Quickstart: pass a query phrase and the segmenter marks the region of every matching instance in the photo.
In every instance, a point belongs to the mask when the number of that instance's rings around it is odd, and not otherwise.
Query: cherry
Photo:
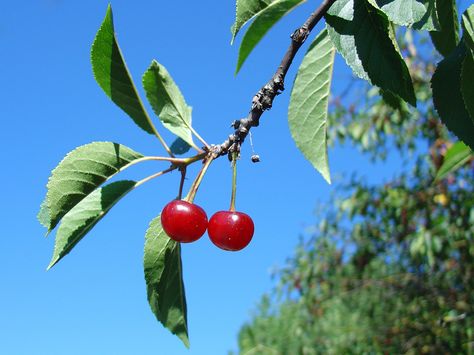
[[[250,242],[253,236],[254,230],[254,224],[250,216],[242,212],[230,211],[218,211],[210,218],[208,226],[208,233],[211,240],[215,245],[222,249],[230,251],[237,251],[246,247]]]
[[[207,216],[204,210],[199,206],[183,200],[175,200],[168,203],[163,209],[161,216],[161,223],[164,230],[169,237],[175,241],[187,243],[195,241],[201,237],[205,232],[207,228],[208,222]]]

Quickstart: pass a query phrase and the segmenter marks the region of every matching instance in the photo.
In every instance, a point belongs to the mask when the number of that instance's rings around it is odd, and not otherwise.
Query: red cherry
[[[211,240],[215,245],[224,250],[235,251],[241,250],[249,244],[252,238],[254,231],[254,224],[251,218],[246,213],[231,211],[218,211],[210,218],[208,228],[208,233]]]
[[[169,237],[175,241],[187,243],[195,241],[201,237],[205,232],[207,228],[208,222],[206,213],[201,207],[183,200],[174,200],[167,204],[163,209],[161,216],[161,223],[164,230]]]

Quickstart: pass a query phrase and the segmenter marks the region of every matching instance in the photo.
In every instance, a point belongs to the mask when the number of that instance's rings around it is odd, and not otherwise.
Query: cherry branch
[[[291,36],[291,41],[290,45],[273,77],[256,93],[252,100],[251,109],[247,117],[233,122],[233,126],[235,130],[222,144],[211,146],[210,150],[214,158],[228,154],[230,160],[233,152],[238,153],[241,145],[250,131],[251,127],[258,127],[260,118],[264,111],[271,109],[274,98],[284,90],[284,80],[288,70],[296,54],[309,35],[312,30],[325,14],[336,0],[324,0],[321,4],[310,16],[302,26],[295,31]]]

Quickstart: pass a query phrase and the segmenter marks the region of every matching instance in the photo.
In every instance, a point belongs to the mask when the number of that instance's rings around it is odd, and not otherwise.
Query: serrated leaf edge
[[[81,145],[68,152],[61,160],[51,172],[46,185],[47,192],[42,204],[46,201],[46,206],[48,213],[51,207],[48,197],[50,189],[50,185],[52,182],[53,176],[55,172],[64,162],[64,161],[70,157],[70,155],[76,152],[80,149],[93,144],[108,143],[122,145],[122,144],[114,142],[108,141],[96,141]],[[148,157],[142,156],[144,155],[128,147],[125,147],[138,154],[141,155],[141,158],[132,161],[125,165],[121,168],[117,170],[117,172],[111,175],[107,178],[99,185],[93,190],[89,194],[93,192],[116,175],[129,167],[138,163],[143,160],[149,159]],[[61,220],[68,213],[65,213],[53,226],[50,220],[49,226],[44,226],[48,229],[46,235],[47,237],[53,229],[54,230]],[[80,200],[75,204],[77,205],[81,201],[89,195],[86,195]],[[41,224],[44,225],[39,218],[39,214],[41,211],[41,207],[37,217]]]

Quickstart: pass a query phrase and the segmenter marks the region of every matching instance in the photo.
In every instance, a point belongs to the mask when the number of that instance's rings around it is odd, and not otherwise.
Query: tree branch
[[[261,88],[252,99],[251,109],[247,117],[233,122],[233,126],[235,130],[222,144],[210,146],[211,152],[214,158],[228,154],[230,158],[233,152],[240,152],[240,147],[252,127],[258,126],[260,118],[264,111],[269,110],[272,106],[274,98],[284,90],[284,80],[288,70],[291,65],[294,58],[299,49],[305,41],[312,30],[336,0],[324,0],[318,8],[310,16],[303,25],[294,32],[291,36],[291,42],[289,47],[282,60],[280,65],[270,81]]]

